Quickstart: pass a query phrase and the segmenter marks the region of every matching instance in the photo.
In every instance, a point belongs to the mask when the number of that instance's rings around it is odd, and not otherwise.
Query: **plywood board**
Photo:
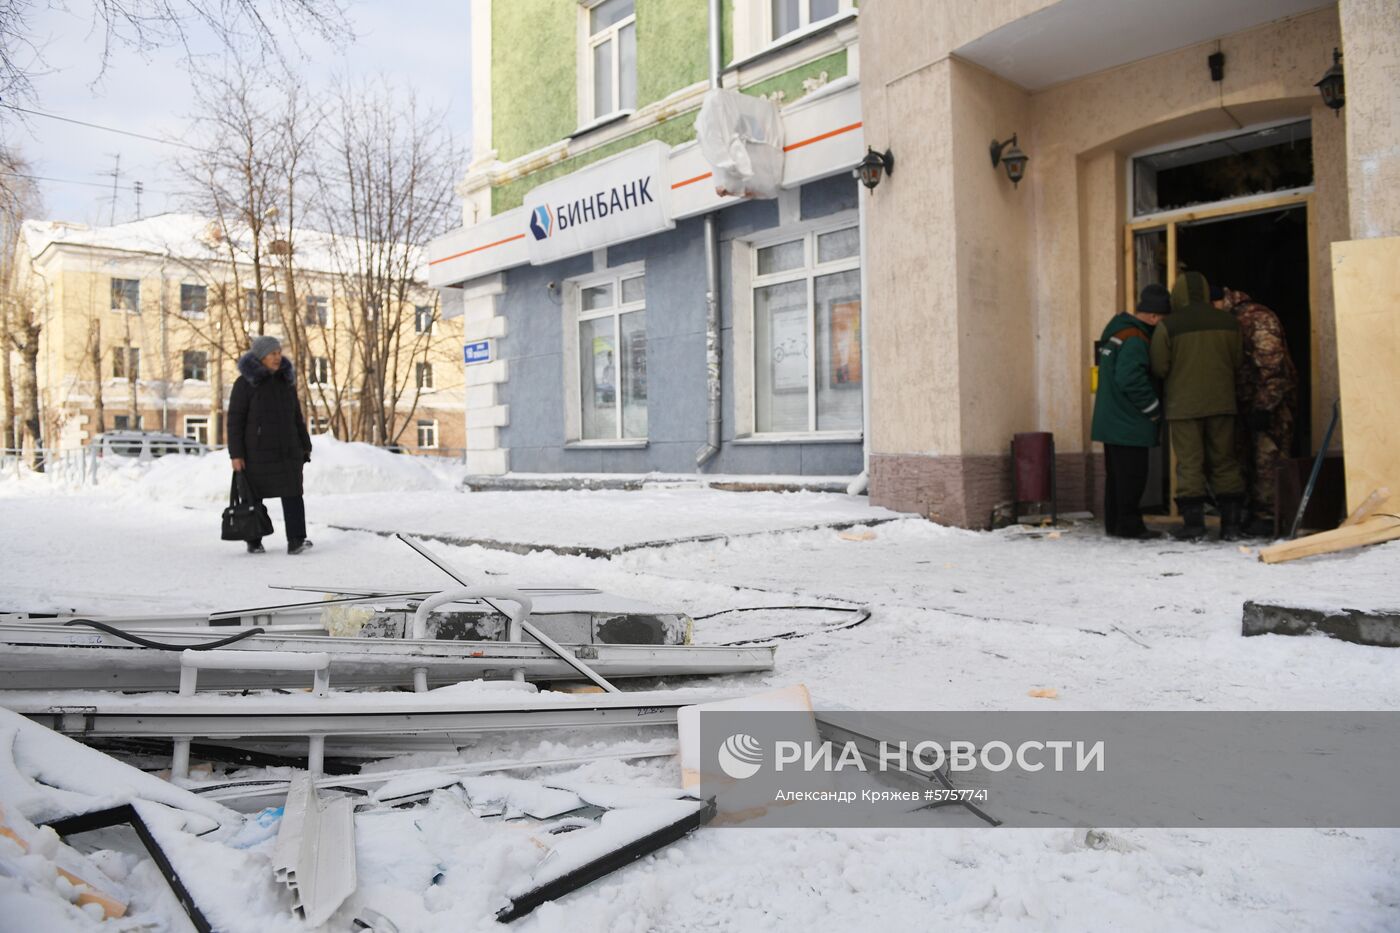
[[[1400,490],[1400,393],[1395,390],[1400,384],[1400,236],[1332,243],[1332,251],[1339,378],[1345,441],[1345,463],[1348,511],[1355,511],[1372,491],[1382,486]]]

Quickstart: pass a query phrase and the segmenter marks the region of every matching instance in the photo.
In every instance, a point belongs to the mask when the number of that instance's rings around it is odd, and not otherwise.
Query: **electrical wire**
[[[848,622],[824,626],[810,631],[791,631],[769,636],[722,643],[723,647],[729,647],[763,643],[778,640],[793,640],[831,632],[846,630],[861,625],[873,615],[873,611],[868,607],[847,607],[811,605],[789,605],[787,606],[768,606],[736,607],[702,615],[691,616],[693,621],[700,621],[731,613],[769,611],[825,611],[856,614],[857,618]]]
[[[154,641],[94,620],[84,619],[75,619],[62,623],[66,626],[86,625],[143,647],[169,651],[198,650],[209,650],[233,644],[257,634],[263,634],[265,629],[258,627],[247,629],[229,637],[199,644],[173,644]]]
[[[63,116],[30,109],[7,103],[0,102],[0,106],[22,113],[68,123],[85,127],[178,147],[198,152],[208,152],[204,148],[173,140],[161,138]]]

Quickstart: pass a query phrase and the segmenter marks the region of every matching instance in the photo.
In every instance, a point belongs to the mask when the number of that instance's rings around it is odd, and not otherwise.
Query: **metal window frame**
[[[786,229],[756,237],[749,241],[750,253],[749,301],[754,352],[749,355],[748,374],[753,389],[751,419],[754,437],[775,438],[797,435],[834,434],[849,433],[845,431],[820,431],[817,426],[816,397],[816,317],[815,282],[817,278],[842,272],[862,270],[862,257],[859,247],[853,256],[824,263],[817,262],[818,237],[847,229],[856,229],[859,235],[859,216],[853,212],[844,212],[834,218],[827,218],[801,227],[797,230]],[[805,280],[807,293],[808,417],[806,430],[798,432],[760,431],[758,427],[757,354],[758,317],[756,296],[759,289]],[[803,241],[803,265],[799,268],[761,275],[758,271],[759,250],[798,241]]]
[[[620,354],[622,349],[620,319],[623,315],[640,312],[645,315],[647,308],[645,292],[645,266],[638,262],[610,269],[606,272],[582,277],[571,281],[573,325],[580,352],[574,354],[574,383],[578,395],[579,441],[630,441],[647,440],[647,435],[640,438],[628,438],[624,434]],[[581,358],[581,326],[586,322],[612,317],[612,337],[619,354],[618,387],[614,401],[616,430],[613,437],[584,437],[584,399]],[[583,310],[583,291],[605,284],[612,287],[613,304],[607,308]],[[622,282],[643,278],[643,297],[641,301],[622,302]],[[648,437],[651,423],[648,418]]]

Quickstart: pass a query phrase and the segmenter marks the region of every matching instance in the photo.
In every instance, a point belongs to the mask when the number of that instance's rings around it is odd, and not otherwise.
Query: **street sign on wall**
[[[675,223],[670,214],[669,146],[659,141],[652,141],[532,190],[525,198],[525,237],[531,264],[539,265],[674,228]]]
[[[464,345],[464,364],[469,365],[490,362],[494,356],[492,343],[490,339],[468,343]]]

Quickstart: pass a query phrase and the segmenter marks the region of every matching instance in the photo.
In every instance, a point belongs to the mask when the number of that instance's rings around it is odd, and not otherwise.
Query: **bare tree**
[[[230,356],[236,357],[254,336],[279,326],[287,339],[289,357],[306,378],[307,340],[299,305],[302,293],[298,249],[317,114],[291,77],[277,83],[276,93],[257,90],[258,79],[267,73],[232,57],[224,72],[202,76],[196,119],[202,147],[180,163],[180,171],[195,193],[190,209],[211,219],[205,239],[211,262],[190,263],[191,271],[207,278],[206,285],[212,294],[206,326],[194,325],[213,353],[212,408],[216,439],[222,440],[223,362]]]
[[[196,31],[206,32],[228,51],[254,51],[264,60],[286,61],[285,37],[295,46],[297,36],[309,34],[336,43],[352,38],[343,0],[97,0],[48,0],[46,5],[89,10],[93,28],[103,39],[99,76],[107,69],[118,49],[127,48],[144,54],[160,47],[179,46],[190,56],[190,39]],[[42,69],[42,50],[33,44],[30,18],[38,5],[32,0],[0,0],[0,98],[34,101],[33,77]]]
[[[0,358],[4,385],[3,392],[6,414],[5,447],[22,448],[26,436],[34,450],[35,468],[43,467],[39,452],[43,440],[37,374],[37,365],[47,288],[37,289],[29,269],[21,267],[21,229],[25,219],[39,210],[39,197],[33,182],[23,176],[29,173],[28,163],[12,151],[0,150],[0,226]],[[11,353],[19,353],[21,366],[17,400]],[[23,436],[18,435],[13,425],[16,414],[21,418]]]
[[[362,383],[352,437],[376,443],[396,443],[411,420],[420,396],[416,364],[427,362],[431,337],[415,326],[415,297],[425,285],[421,245],[450,226],[454,207],[453,182],[462,153],[439,113],[420,113],[415,97],[381,80],[367,85],[342,85],[328,124],[325,159],[319,175],[319,216],[335,240],[335,254],[349,312],[348,324]]]

